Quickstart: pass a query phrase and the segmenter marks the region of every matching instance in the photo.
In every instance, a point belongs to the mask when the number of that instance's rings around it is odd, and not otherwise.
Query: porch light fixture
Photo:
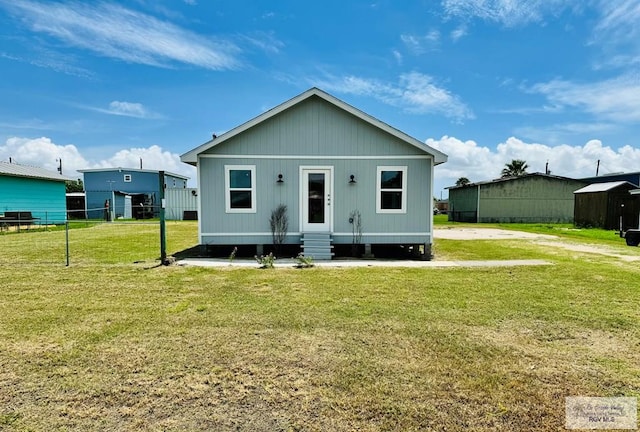
[[[352,184],[353,184],[357,183],[355,179],[355,176],[352,174],[351,173],[349,183]]]
[[[277,177],[278,177],[277,182],[278,183],[282,183],[284,182],[283,178],[283,174],[279,173]]]

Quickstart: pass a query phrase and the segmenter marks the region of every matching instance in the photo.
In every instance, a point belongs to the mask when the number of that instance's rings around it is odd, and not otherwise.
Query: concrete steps
[[[311,257],[315,260],[331,260],[334,254],[332,251],[333,247],[332,242],[332,236],[328,233],[302,233],[302,254],[306,257]]]

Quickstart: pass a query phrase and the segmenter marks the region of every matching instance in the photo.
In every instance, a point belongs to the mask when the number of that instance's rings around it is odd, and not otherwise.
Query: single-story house
[[[618,229],[625,230],[638,227],[638,215],[640,211],[640,201],[631,194],[638,186],[625,181],[613,181],[615,182],[596,183],[586,186],[575,191],[575,222],[576,226],[594,227],[613,230]]]
[[[531,173],[517,177],[501,178],[489,181],[473,183],[462,186],[449,187],[449,203],[448,220],[461,222],[510,223],[565,223],[573,221],[574,213],[574,191],[585,185],[582,181],[543,173]]]
[[[274,243],[269,219],[280,205],[286,206],[289,225],[281,244],[300,245],[305,254],[318,259],[330,259],[332,245],[361,244],[367,252],[374,245],[408,245],[420,253],[422,258],[430,258],[433,238],[433,186],[434,166],[446,162],[447,156],[439,151],[317,88],[312,88],[182,155],[180,160],[197,167],[199,191],[199,242],[204,245],[255,245],[257,254]]]
[[[22,215],[30,213],[34,220],[38,219],[38,223],[45,224],[64,223],[66,219],[66,192],[65,181],[73,180],[58,173],[46,170],[42,168],[0,161],[0,217],[17,213]]]
[[[438,213],[442,214],[446,214],[448,213],[449,205],[449,200],[447,199],[440,199],[436,201],[435,205],[435,209],[437,209]]]
[[[131,218],[140,219],[159,217],[160,201],[160,185],[164,184],[165,192],[170,189],[186,189],[189,178],[179,174],[164,172],[164,178],[161,183],[160,171],[156,170],[128,168],[105,168],[103,169],[89,169],[79,170],[83,175],[87,216],[91,219]],[[172,214],[179,214],[178,210],[165,207]]]

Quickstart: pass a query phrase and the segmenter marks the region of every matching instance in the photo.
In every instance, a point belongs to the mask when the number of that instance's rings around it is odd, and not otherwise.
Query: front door
[[[333,215],[332,214],[332,193],[333,189],[332,176],[332,168],[328,167],[315,168],[313,167],[306,167],[301,169],[302,212],[301,217],[302,222],[301,227],[302,232],[331,232]]]

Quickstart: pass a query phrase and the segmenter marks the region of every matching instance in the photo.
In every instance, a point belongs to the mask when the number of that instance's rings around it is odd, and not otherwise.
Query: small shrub
[[[297,257],[295,258],[296,264],[296,268],[309,268],[314,267],[313,258],[304,256],[302,253],[299,253]]]
[[[232,264],[234,259],[235,259],[238,249],[236,245],[229,256],[229,260],[230,264]]]
[[[260,264],[260,268],[274,268],[275,257],[271,251],[268,255],[261,255],[259,258],[256,254],[254,257],[259,264]]]
[[[287,205],[281,204],[277,207],[271,212],[271,216],[269,220],[272,236],[273,244],[277,255],[280,253],[280,245],[284,242],[288,229],[288,224]]]
[[[349,221],[352,226],[352,244],[359,244],[362,242],[363,230],[361,214],[357,209],[351,212],[349,217]]]

